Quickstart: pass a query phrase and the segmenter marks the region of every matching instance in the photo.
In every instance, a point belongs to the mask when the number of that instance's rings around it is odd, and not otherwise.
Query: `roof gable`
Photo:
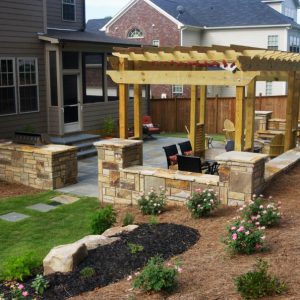
[[[88,20],[87,24],[86,25],[86,31],[92,32],[96,32],[100,31],[101,28],[113,18],[111,17],[106,17],[108,18],[98,19],[94,19]]]
[[[151,2],[185,25],[203,28],[218,27],[261,26],[274,25],[293,25],[298,27],[299,25],[290,18],[276,11],[260,0],[171,0],[151,0]],[[178,11],[178,6],[182,6],[184,11],[180,14]]]

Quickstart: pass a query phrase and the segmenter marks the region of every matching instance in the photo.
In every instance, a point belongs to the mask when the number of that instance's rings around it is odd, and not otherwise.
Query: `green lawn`
[[[51,198],[58,194],[52,191],[33,195],[8,198],[0,200],[0,215],[14,211],[32,216],[30,218],[14,223],[0,220],[0,279],[7,260],[9,256],[18,256],[28,252],[32,252],[42,264],[43,259],[52,247],[59,245],[73,242],[91,233],[90,226],[91,216],[99,206],[97,198],[81,197],[80,200],[72,204],[62,205],[52,211],[44,213],[28,209],[25,207],[38,203],[49,203]]]
[[[186,133],[167,133],[165,132],[160,134],[161,136],[170,137],[184,138],[188,138]],[[208,134],[214,138],[214,141],[217,141],[224,142],[225,138],[225,135],[221,134]]]

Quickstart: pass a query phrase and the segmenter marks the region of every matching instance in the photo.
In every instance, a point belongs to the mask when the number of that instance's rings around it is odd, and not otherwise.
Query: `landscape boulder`
[[[130,232],[138,228],[138,225],[127,225],[129,226],[117,227],[113,227],[106,230],[102,235],[106,237],[111,237],[122,234],[122,233],[126,232]]]
[[[53,248],[44,259],[43,262],[44,271],[44,275],[48,275],[57,272],[65,273],[73,271],[76,266],[84,259],[88,256],[87,246],[84,244],[80,244],[76,242],[71,244],[61,245]]]
[[[81,244],[85,244],[87,248],[87,250],[92,250],[97,248],[100,246],[107,245],[112,243],[120,239],[121,238],[115,237],[106,237],[102,235],[89,235],[77,241],[76,243]]]

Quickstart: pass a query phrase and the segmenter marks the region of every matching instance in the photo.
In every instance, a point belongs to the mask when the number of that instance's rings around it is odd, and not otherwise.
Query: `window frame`
[[[33,113],[40,112],[39,90],[39,81],[38,62],[38,58],[34,57],[18,57],[16,58],[17,62],[16,64],[17,70],[16,74],[17,76],[17,84],[18,92],[17,90],[18,100],[18,113],[21,114],[28,114]],[[20,91],[20,87],[25,87],[27,86],[36,86],[37,90],[37,110],[31,111],[22,112],[21,109],[21,102]],[[20,79],[19,74],[20,76],[19,67],[19,61],[22,60],[33,60],[35,61],[35,65],[36,83],[33,85],[34,84],[26,85],[21,85],[20,83]]]
[[[0,57],[0,63],[2,59],[3,60],[11,60],[13,63],[13,79],[14,83],[15,107],[15,112],[13,113],[3,114],[2,115],[0,111],[0,117],[5,116],[15,115],[18,114],[18,103],[17,84],[16,69],[16,58],[14,57]],[[0,89],[4,87],[0,86]],[[5,86],[6,88],[11,86]]]
[[[144,32],[140,29],[137,27],[132,27],[127,33],[127,38],[130,39],[141,39],[145,38]],[[131,32],[132,32],[135,31],[137,32],[138,31],[143,35],[141,36],[129,36]]]
[[[273,86],[272,81],[266,81],[266,86],[265,95],[268,96],[272,96],[273,94]]]
[[[274,35],[275,34],[271,35],[268,35],[267,42],[267,49],[270,50],[279,50],[279,35]],[[275,42],[276,40],[276,44],[275,46]]]
[[[152,45],[158,47],[160,47],[160,40],[159,39],[155,39],[153,40],[152,41]]]
[[[67,3],[64,2],[67,0],[62,0],[61,13],[62,11],[62,21],[65,22],[76,22],[76,0],[72,0],[75,2],[73,4]],[[74,6],[74,20],[68,20],[64,19],[64,5],[69,5]]]
[[[183,95],[184,90],[184,86],[182,85],[172,85],[172,95],[177,95],[177,96],[179,95]],[[176,88],[180,87],[181,91],[182,92],[178,92],[177,93]]]

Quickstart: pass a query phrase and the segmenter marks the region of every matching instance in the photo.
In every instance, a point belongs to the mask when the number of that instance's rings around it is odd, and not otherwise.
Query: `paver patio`
[[[93,157],[85,159],[78,161],[78,183],[59,189],[58,191],[71,194],[78,195],[83,195],[93,197],[98,197],[98,172],[97,157]],[[188,139],[186,138],[164,137],[157,135],[152,139],[145,140],[143,147],[143,165],[150,166],[160,168],[167,168],[167,164],[165,155],[162,147],[167,146],[173,144],[177,144]],[[213,148],[208,149],[206,152],[206,159],[212,159],[225,151],[223,143],[213,141]]]

